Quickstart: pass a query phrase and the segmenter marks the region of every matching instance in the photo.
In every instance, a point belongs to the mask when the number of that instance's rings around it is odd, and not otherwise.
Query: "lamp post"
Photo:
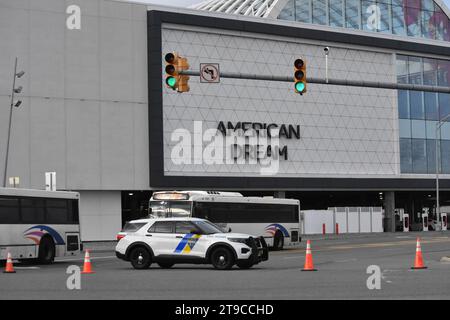
[[[450,113],[443,118],[439,120],[436,124],[436,137],[435,135],[436,141],[436,194],[436,217],[440,222],[441,220],[440,214],[439,189],[439,182],[440,164],[441,152],[440,148],[441,130],[442,125],[446,122],[446,120],[450,118]]]
[[[21,105],[22,101],[20,100],[14,101],[14,98],[15,94],[20,94],[23,88],[24,87],[20,86],[16,88],[16,79],[20,78],[26,73],[23,71],[17,72],[17,65],[18,59],[16,56],[15,60],[13,80],[13,84],[12,88],[10,108],[9,119],[9,123],[7,139],[6,152],[5,159],[4,176],[3,187],[6,187],[7,175],[8,161],[11,130],[12,122],[12,115],[13,107],[18,107]]]

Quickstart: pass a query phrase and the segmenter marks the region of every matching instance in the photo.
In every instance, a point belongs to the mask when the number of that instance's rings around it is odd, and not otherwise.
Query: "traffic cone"
[[[90,258],[89,250],[86,250],[84,261],[83,271],[80,273],[85,274],[91,274],[95,273],[92,269]]]
[[[5,269],[3,273],[16,273],[13,266],[12,258],[10,252],[8,252],[7,256],[7,260]]]
[[[425,269],[428,267],[424,266],[421,247],[420,240],[420,238],[417,238],[416,251],[415,261],[414,265],[415,266],[410,269]]]
[[[307,240],[307,244],[305,260],[304,269],[303,267],[302,271],[316,271],[318,270],[314,269],[311,248],[310,240]]]

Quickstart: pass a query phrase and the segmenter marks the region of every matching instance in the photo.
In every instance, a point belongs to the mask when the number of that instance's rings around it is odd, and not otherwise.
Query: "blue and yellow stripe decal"
[[[201,235],[189,233],[184,236],[177,246],[174,252],[177,253],[189,253],[194,247]]]

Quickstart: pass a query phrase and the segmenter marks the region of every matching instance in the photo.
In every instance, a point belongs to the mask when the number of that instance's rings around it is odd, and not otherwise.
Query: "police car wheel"
[[[167,263],[159,262],[158,265],[162,268],[166,269],[170,268],[175,264],[173,263]]]
[[[211,259],[212,265],[217,269],[222,270],[226,270],[231,268],[234,264],[234,258],[232,252],[227,248],[223,247],[219,247],[212,252]]]
[[[138,270],[147,269],[150,267],[151,263],[151,256],[149,252],[146,248],[142,247],[137,247],[132,250],[130,254],[130,261],[133,267]]]
[[[248,261],[239,261],[238,260],[237,265],[240,269],[247,269],[251,268],[254,264],[252,262]]]

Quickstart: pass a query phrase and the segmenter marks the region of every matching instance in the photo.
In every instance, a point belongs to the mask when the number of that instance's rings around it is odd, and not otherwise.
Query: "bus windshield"
[[[178,217],[190,217],[191,213],[191,201],[150,201],[150,206],[151,212],[149,216],[151,218],[157,218]]]

